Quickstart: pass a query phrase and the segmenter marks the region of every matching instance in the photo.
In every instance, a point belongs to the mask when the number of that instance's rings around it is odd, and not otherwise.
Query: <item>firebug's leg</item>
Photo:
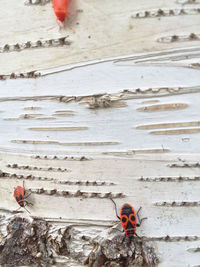
[[[64,24],[60,21],[57,19],[56,22],[59,28],[59,30],[60,30],[64,28]]]
[[[26,197],[25,195],[24,199],[28,198],[31,194],[33,192],[30,192]]]
[[[25,182],[23,181],[24,195],[26,194],[25,186]],[[31,192],[26,196],[24,196],[24,199],[28,198],[29,195],[30,197],[31,193]]]
[[[23,201],[25,202],[25,205],[29,206],[33,206],[33,204],[27,201]]]
[[[120,218],[118,214],[117,213],[117,209],[116,204],[112,198],[109,199],[114,203],[116,215],[119,220],[120,220]]]
[[[138,218],[139,223],[137,223],[137,227],[139,227],[142,223],[143,220],[147,219],[147,217],[143,217],[145,218],[140,219],[139,213],[142,208],[143,207],[140,207],[136,214]]]
[[[138,233],[135,233],[135,237],[136,235],[138,238],[142,238],[136,234]]]
[[[24,208],[30,215],[30,213],[26,208],[24,204]]]

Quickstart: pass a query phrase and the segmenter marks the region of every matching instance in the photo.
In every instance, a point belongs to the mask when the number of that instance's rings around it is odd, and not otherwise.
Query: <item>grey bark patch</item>
[[[152,247],[146,245],[144,241],[141,238],[135,237],[133,239],[125,238],[121,235],[117,235],[110,239],[105,239],[100,243],[96,243],[86,262],[89,267],[122,267],[126,266],[127,267],[152,266],[156,266],[159,261]]]
[[[57,259],[63,257],[81,264],[86,264],[90,267],[113,267],[156,266],[158,259],[152,246],[146,245],[144,239],[137,237],[132,238],[132,240],[123,237],[125,235],[116,235],[114,230],[109,228],[108,230],[102,232],[102,228],[95,228],[69,225],[61,228],[45,221],[41,219],[32,219],[13,216],[7,218],[2,216],[1,223],[3,225],[7,225],[2,233],[2,237],[0,245],[0,263],[2,267],[29,266],[55,266]]]
[[[4,267],[10,267],[15,266],[36,264],[34,265],[39,266],[46,266],[53,263],[52,253],[49,249],[49,241],[47,240],[48,236],[48,223],[42,220],[35,220],[31,223],[29,220],[20,217],[16,217],[10,221],[7,227],[8,235],[4,244],[1,249],[0,262]]]

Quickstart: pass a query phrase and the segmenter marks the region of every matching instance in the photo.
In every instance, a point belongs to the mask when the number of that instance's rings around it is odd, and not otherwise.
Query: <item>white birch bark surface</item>
[[[141,217],[148,217],[137,231],[138,235],[146,238],[147,242],[153,245],[159,260],[158,267],[200,267],[200,141],[200,99],[200,29],[200,1],[172,1],[150,0],[130,1],[98,0],[70,1],[70,17],[65,23],[65,28],[60,31],[56,28],[47,30],[56,23],[51,1],[13,1],[1,0],[2,10],[0,25],[0,112],[1,137],[0,142],[0,212],[2,220],[0,226],[1,246],[6,238],[6,220],[13,216],[21,216],[27,218],[41,218],[52,224],[55,228],[71,226],[77,231],[77,242],[71,244],[75,257],[57,255],[55,266],[84,266],[76,260],[83,235],[93,239],[117,223],[114,207],[109,198],[115,199],[119,211],[123,203],[131,203],[137,211],[142,206]],[[27,207],[31,214],[21,209],[19,214],[14,211],[19,207],[13,196],[14,187],[22,185],[24,180],[26,189],[33,193],[28,198],[34,207]],[[91,248],[85,246],[84,257],[89,254]]]

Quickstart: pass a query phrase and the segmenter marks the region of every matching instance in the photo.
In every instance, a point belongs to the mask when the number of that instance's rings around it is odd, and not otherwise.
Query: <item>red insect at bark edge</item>
[[[27,198],[30,194],[25,197],[25,193],[24,182],[23,183],[23,187],[21,186],[17,186],[14,190],[14,197],[17,202],[20,206],[20,208],[23,207],[26,211],[30,213],[25,207],[25,205],[33,205],[33,204],[26,201],[25,198]]]
[[[14,190],[14,197],[19,205],[22,207],[24,207],[24,188],[21,186],[17,186]]]
[[[115,209],[116,215],[121,222],[122,227],[126,237],[129,237],[131,240],[134,235],[138,236],[136,232],[136,227],[139,227],[141,224],[143,220],[147,219],[146,217],[141,219],[140,220],[139,214],[141,207],[139,209],[136,213],[133,207],[129,204],[123,204],[120,211],[120,217],[119,215],[118,217],[116,204],[112,198],[111,201],[115,204]],[[137,216],[138,218],[138,224],[137,221]]]
[[[53,8],[56,16],[59,22],[63,23],[65,19],[67,14],[69,14],[69,12],[67,11],[69,3],[70,0],[53,0]]]

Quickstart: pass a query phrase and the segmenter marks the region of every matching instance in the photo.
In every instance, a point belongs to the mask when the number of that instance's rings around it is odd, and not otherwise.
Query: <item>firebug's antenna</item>
[[[116,215],[118,219],[120,219],[119,215],[117,213],[117,209],[116,204],[112,198],[109,199],[114,203]]]

